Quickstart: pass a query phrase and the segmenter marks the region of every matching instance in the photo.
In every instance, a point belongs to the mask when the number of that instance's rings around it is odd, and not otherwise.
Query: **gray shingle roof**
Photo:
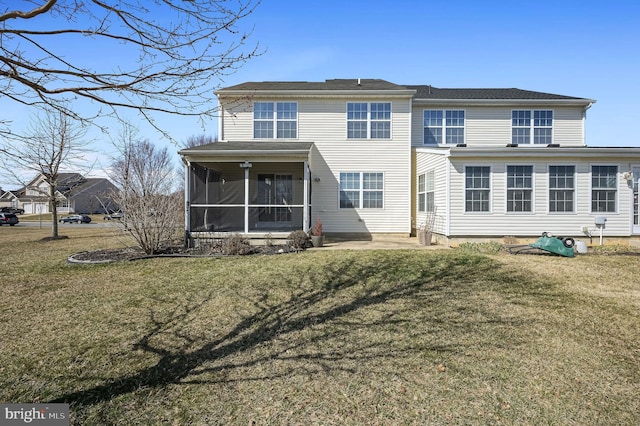
[[[525,90],[514,88],[438,88],[428,85],[408,85],[405,87],[416,90],[415,99],[455,99],[464,100],[468,99],[487,100],[568,100],[585,99],[568,96]]]
[[[218,92],[233,91],[355,91],[388,90],[415,90],[414,99],[431,99],[436,100],[440,99],[459,100],[579,100],[590,101],[589,99],[513,88],[439,88],[428,85],[400,85],[379,79],[332,79],[321,82],[292,81],[286,82],[247,82],[222,89]]]
[[[178,154],[187,154],[195,152],[212,151],[210,152],[229,151],[262,151],[266,153],[270,151],[309,151],[314,144],[311,142],[283,142],[261,141],[249,141],[245,142],[239,141],[235,141],[231,142],[217,142],[180,150]]]
[[[285,91],[298,90],[320,91],[327,90],[334,90],[338,91],[351,90],[406,90],[406,87],[383,80],[377,79],[333,79],[322,82],[305,82],[301,81],[295,82],[248,82],[221,89],[221,91],[230,90],[245,90],[249,91],[256,90],[281,90]]]

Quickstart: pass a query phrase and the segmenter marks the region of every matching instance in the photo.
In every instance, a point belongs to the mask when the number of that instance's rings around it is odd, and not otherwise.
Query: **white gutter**
[[[577,147],[571,148],[539,146],[541,147],[499,147],[477,148],[451,147],[450,152],[451,157],[546,157],[601,157],[605,156],[612,157],[628,156],[631,155],[640,157],[640,148],[630,147]]]

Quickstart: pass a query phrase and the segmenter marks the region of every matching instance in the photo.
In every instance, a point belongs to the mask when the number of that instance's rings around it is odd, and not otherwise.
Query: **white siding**
[[[312,224],[316,217],[320,217],[326,233],[411,233],[411,195],[410,102],[409,98],[392,98],[380,97],[330,99],[326,98],[269,99],[265,98],[255,99],[261,101],[296,101],[298,105],[298,141],[312,141],[315,145],[310,162],[312,186]],[[347,135],[346,102],[392,102],[391,139],[348,140]],[[384,176],[384,209],[339,209],[339,178],[341,172],[382,172]],[[227,106],[224,111],[224,136],[226,141],[253,141],[253,126],[252,101]]]
[[[547,106],[521,107],[462,106],[442,105],[426,106],[414,105],[412,121],[412,146],[423,146],[423,110],[428,109],[452,109],[465,111],[465,142],[469,147],[490,146],[506,147],[506,145],[511,143],[511,111],[515,109],[550,109],[554,111],[553,134],[553,141],[564,147],[584,145],[583,109],[579,107],[551,107]]]
[[[445,235],[447,227],[448,206],[447,202],[448,198],[447,171],[447,159],[444,151],[441,153],[431,153],[418,151],[415,153],[416,173],[416,178],[414,186],[414,210],[415,220],[414,227],[420,227],[426,223],[428,216],[428,212],[418,212],[417,177],[429,171],[434,170],[435,187],[434,202],[436,208],[434,226],[433,232]]]
[[[494,237],[509,236],[537,236],[546,231],[559,235],[584,237],[582,233],[582,226],[593,228],[595,216],[607,216],[605,236],[629,236],[631,228],[630,215],[632,191],[620,175],[631,168],[629,162],[619,158],[598,160],[579,158],[565,158],[561,159],[537,158],[530,159],[520,158],[512,160],[502,159],[476,158],[478,159],[461,159],[452,161],[451,174],[451,220],[450,236],[490,236]],[[530,213],[506,212],[506,165],[533,164],[534,182],[534,211]],[[548,207],[548,165],[572,165],[576,166],[575,213],[550,213]],[[591,213],[591,165],[618,165],[617,208],[616,213]],[[465,191],[464,180],[464,168],[471,165],[491,166],[491,211],[487,213],[465,213],[464,198]]]

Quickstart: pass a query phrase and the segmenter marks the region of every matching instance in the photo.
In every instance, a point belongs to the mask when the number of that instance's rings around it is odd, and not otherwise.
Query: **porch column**
[[[306,159],[303,163],[303,172],[304,176],[303,193],[303,228],[304,232],[308,232],[310,219],[309,216],[309,206],[310,202],[309,198],[310,190],[309,192],[310,176],[308,162]]]
[[[249,192],[249,171],[253,164],[247,161],[242,162],[239,166],[244,169],[245,174],[244,179],[245,186],[244,190],[245,194],[244,205],[244,233],[247,234],[249,233],[249,199],[250,201]]]

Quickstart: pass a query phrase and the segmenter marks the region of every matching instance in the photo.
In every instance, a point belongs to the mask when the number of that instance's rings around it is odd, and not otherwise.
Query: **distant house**
[[[322,220],[326,234],[414,234],[417,228],[429,223],[436,238],[445,242],[457,239],[512,236],[535,237],[546,231],[565,236],[581,236],[584,228],[594,227],[596,218],[606,217],[606,235],[620,237],[640,236],[638,193],[640,178],[640,148],[586,146],[585,116],[595,100],[519,89],[443,89],[425,85],[399,85],[382,80],[355,79],[318,82],[248,82],[216,91],[220,103],[219,142],[179,151],[186,165],[186,231],[190,234],[232,232],[251,234],[308,230],[317,217]]]
[[[103,213],[118,210],[118,206],[111,200],[112,193],[118,189],[107,178],[87,178],[78,173],[60,173],[56,190],[56,196],[58,200],[58,213]],[[38,175],[24,187],[14,191],[7,191],[0,198],[0,205],[24,209],[25,214],[40,213],[50,213],[48,198],[49,187],[42,175]]]

